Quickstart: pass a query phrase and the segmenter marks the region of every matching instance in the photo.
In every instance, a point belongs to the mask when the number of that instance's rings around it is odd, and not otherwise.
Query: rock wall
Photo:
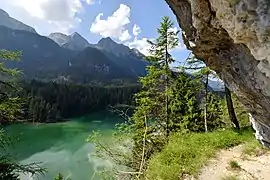
[[[204,60],[207,65],[218,73],[220,77],[227,85],[238,96],[240,101],[244,104],[250,113],[251,121],[256,132],[256,138],[260,140],[264,145],[270,147],[270,0],[165,0],[169,5],[177,17],[179,24],[183,31],[183,38],[187,48],[193,52],[197,58]]]

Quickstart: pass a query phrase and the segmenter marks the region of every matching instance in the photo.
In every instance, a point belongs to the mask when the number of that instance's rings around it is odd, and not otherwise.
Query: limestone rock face
[[[218,73],[221,79],[223,79],[230,89],[235,92],[239,99],[246,107],[250,114],[252,124],[256,131],[256,138],[260,140],[265,146],[270,146],[270,0],[165,0],[169,5],[177,17],[179,24],[183,31],[183,38],[187,48],[193,52],[197,58],[204,60],[207,65]]]

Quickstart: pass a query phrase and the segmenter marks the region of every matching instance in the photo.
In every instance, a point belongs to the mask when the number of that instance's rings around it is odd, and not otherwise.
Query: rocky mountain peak
[[[56,42],[56,43],[62,47],[73,50],[83,50],[85,48],[90,46],[90,45],[86,39],[82,37],[79,33],[75,32],[69,35],[68,35],[61,33],[55,32],[57,33],[51,33],[49,36],[49,38]]]
[[[69,34],[70,41],[76,41],[77,43],[81,43],[85,45],[88,45],[89,43],[87,40],[78,33],[76,32],[72,33],[70,36]]]
[[[98,41],[98,45],[103,46],[113,45],[117,45],[118,44],[109,37],[105,37],[107,38],[103,38]]]
[[[67,43],[68,41],[69,43],[69,38],[68,36],[64,34],[59,32],[54,32],[56,33],[51,33],[48,37],[58,44],[59,45],[61,46]]]
[[[122,44],[119,44],[114,41],[109,37],[105,37],[107,38],[102,38],[98,43],[96,46],[97,48],[106,50],[107,51],[113,53],[118,56],[123,56],[121,55],[127,56],[131,55],[132,51],[129,47]]]

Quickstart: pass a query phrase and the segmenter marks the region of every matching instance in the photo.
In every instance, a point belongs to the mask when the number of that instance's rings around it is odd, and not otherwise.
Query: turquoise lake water
[[[105,161],[96,159],[91,156],[90,155],[94,148],[92,144],[86,142],[86,140],[93,130],[100,130],[104,137],[110,139],[115,125],[116,123],[120,122],[120,118],[106,112],[101,112],[78,118],[74,118],[62,123],[42,124],[18,124],[7,127],[6,132],[13,137],[18,137],[18,140],[10,151],[12,154],[16,155],[18,161],[24,164],[35,162],[39,162],[42,167],[46,168],[48,172],[44,176],[34,177],[29,177],[29,175],[21,175],[21,180],[53,180],[55,176],[59,173],[63,174],[65,177],[69,177],[73,180],[91,180],[96,168],[106,163]],[[92,179],[98,180],[97,177]]]

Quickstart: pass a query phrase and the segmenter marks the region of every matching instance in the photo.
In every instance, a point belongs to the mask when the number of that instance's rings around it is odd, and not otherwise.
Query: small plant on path
[[[233,160],[232,159],[229,163],[230,168],[233,170],[241,170],[241,167],[237,161]]]

